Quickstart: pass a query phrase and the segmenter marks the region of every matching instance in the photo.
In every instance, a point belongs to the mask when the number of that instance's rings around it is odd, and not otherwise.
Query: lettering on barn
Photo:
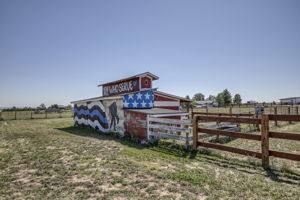
[[[107,85],[103,86],[103,96],[109,96],[119,94],[127,93],[129,92],[138,91],[139,87],[138,82],[138,80],[131,80],[129,81],[123,82],[115,84],[109,85]]]
[[[180,114],[185,112],[180,110],[181,103],[190,101],[190,100],[180,97],[159,91],[155,88],[153,86],[152,82],[159,79],[159,78],[151,73],[148,72],[111,82],[98,85],[98,87],[102,87],[102,96],[98,97],[74,101],[70,103],[74,103],[74,126],[87,126],[102,132],[116,132],[122,136],[127,135],[138,139],[143,142],[148,142],[149,137],[148,132],[147,121],[152,115],[163,114],[173,114],[177,115],[175,118],[180,120]],[[168,118],[174,119],[174,116]]]

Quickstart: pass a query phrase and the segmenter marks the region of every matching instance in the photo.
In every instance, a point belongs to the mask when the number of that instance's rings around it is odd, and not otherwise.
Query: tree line
[[[230,90],[226,89],[224,90],[216,95],[217,96],[211,95],[209,95],[206,99],[204,94],[199,92],[199,93],[194,94],[193,98],[191,99],[194,101],[205,101],[203,100],[212,101],[217,103],[220,105],[228,105],[232,103],[236,104],[240,104],[242,103],[242,99],[240,94],[235,94],[232,98],[232,94],[228,91]],[[188,95],[185,97],[188,99],[190,99],[190,96]]]
[[[37,109],[43,110],[50,109],[59,109],[59,108],[58,104],[53,104],[47,107],[43,102],[41,105],[36,108],[30,107],[18,107],[14,106],[10,108],[6,108],[1,110],[4,111],[31,111]],[[72,109],[72,105],[67,105],[65,108],[65,109],[70,110]]]

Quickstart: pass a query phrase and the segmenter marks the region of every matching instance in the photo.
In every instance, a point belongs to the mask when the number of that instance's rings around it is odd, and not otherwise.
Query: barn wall
[[[83,126],[87,126],[88,124],[88,114],[87,110],[88,112],[87,104],[85,103],[81,103],[83,104],[75,104],[74,107],[74,125],[76,126],[80,125]]]
[[[108,129],[113,132],[117,132],[121,135],[123,136],[125,131],[124,126],[124,116],[123,105],[123,101],[122,99],[119,99],[115,100],[104,100],[103,103],[105,110],[108,122]]]
[[[152,88],[152,82],[151,78],[147,77],[142,77],[141,80],[141,89],[150,88]]]
[[[147,114],[135,112],[129,111],[131,110],[126,110],[124,111],[125,119],[125,127],[126,131],[125,135],[136,138],[140,141],[146,141],[147,139]]]
[[[74,125],[89,126],[97,130],[104,132],[117,132],[121,135],[124,135],[124,114],[122,109],[123,103],[121,99],[116,100],[93,101],[91,102],[80,104],[74,104]]]
[[[159,94],[155,94],[154,97],[154,107],[157,108],[162,108],[166,109],[179,110],[180,106],[180,104],[179,100],[176,100],[173,98],[166,97]]]

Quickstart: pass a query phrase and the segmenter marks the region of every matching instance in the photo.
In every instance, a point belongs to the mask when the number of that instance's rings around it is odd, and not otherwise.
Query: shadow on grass
[[[280,170],[274,169],[264,170],[261,166],[256,163],[248,161],[242,161],[234,158],[230,159],[224,157],[205,148],[202,148],[196,151],[189,149],[185,149],[182,145],[173,143],[168,141],[161,141],[152,145],[147,145],[141,144],[137,141],[132,140],[132,138],[124,137],[120,137],[113,133],[104,133],[96,131],[92,129],[77,127],[68,127],[66,128],[58,128],[56,129],[73,134],[85,137],[90,137],[95,138],[101,140],[112,140],[118,142],[123,145],[130,147],[139,149],[143,149],[147,148],[152,151],[162,153],[180,158],[198,161],[198,162],[207,163],[216,166],[224,168],[236,170],[244,173],[251,174],[259,174],[267,177],[276,182],[289,184],[294,185],[300,185],[300,174],[297,173],[290,170]],[[224,143],[231,142],[226,140]]]
[[[112,132],[106,133],[97,131],[93,129],[82,127],[76,127],[70,126],[72,127],[61,128],[57,128],[55,129],[70,133],[78,136],[89,137],[101,140],[116,141],[123,145],[127,145],[126,146],[135,148],[140,149],[148,148],[150,146],[141,144],[139,142],[127,137],[121,137],[117,135],[118,134]]]

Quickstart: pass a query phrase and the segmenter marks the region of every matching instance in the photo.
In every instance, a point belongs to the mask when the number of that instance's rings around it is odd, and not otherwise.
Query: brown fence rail
[[[271,120],[275,121],[293,121],[300,122],[300,115],[283,115],[263,114],[261,119],[250,118],[232,117],[212,116],[202,115],[194,116],[193,121],[193,147],[195,150],[199,146],[221,150],[239,154],[244,155],[251,156],[262,160],[262,166],[265,168],[269,168],[269,158],[270,156],[292,160],[296,161],[300,161],[300,155],[292,153],[278,151],[269,149],[269,138],[273,138],[289,140],[295,140],[300,141],[300,134],[277,132],[269,131],[269,124]],[[209,134],[218,135],[228,136],[234,138],[238,138],[251,140],[260,141],[261,145],[261,152],[251,151],[234,147],[226,146],[220,144],[216,144],[203,141],[199,141],[199,133],[205,133]],[[224,122],[241,123],[261,125],[261,134],[259,135],[228,131],[212,129],[199,128],[199,121],[209,121]]]
[[[235,117],[243,116],[248,117],[246,116],[250,117],[252,117],[255,115],[251,113],[217,113],[201,112],[192,112],[193,115],[210,115],[225,116],[237,116]]]
[[[252,118],[248,118],[232,117],[226,117],[210,116],[200,116],[201,118],[201,120],[209,121],[224,122],[238,123],[255,124],[259,124],[261,123],[261,119]]]

